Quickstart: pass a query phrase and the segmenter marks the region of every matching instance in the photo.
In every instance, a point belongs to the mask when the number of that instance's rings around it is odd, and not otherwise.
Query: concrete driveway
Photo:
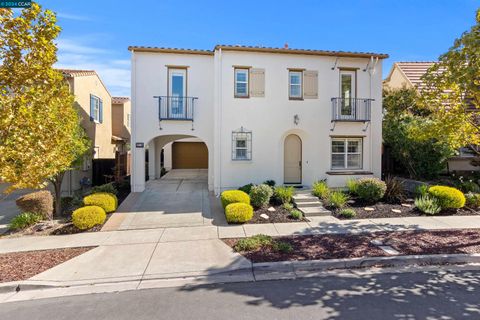
[[[124,230],[192,226],[211,226],[215,220],[225,220],[221,211],[216,219],[212,213],[211,203],[215,208],[219,201],[208,192],[208,169],[173,169],[160,179],[147,182],[145,191],[141,193],[133,193],[127,198],[119,209],[105,226],[104,230]]]

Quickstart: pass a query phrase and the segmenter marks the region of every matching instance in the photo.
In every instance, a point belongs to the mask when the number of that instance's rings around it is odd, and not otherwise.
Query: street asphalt
[[[0,319],[30,320],[35,319],[137,319],[268,319],[382,319],[410,320],[415,319],[480,319],[480,271],[476,270],[441,271],[371,274],[359,276],[333,276],[295,280],[269,281],[189,286],[169,288],[129,291],[118,293],[96,294],[0,304]]]

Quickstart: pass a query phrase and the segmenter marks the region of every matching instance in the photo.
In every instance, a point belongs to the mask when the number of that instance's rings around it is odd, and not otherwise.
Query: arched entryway
[[[284,184],[302,184],[302,142],[299,136],[295,134],[290,134],[285,138],[284,143]]]

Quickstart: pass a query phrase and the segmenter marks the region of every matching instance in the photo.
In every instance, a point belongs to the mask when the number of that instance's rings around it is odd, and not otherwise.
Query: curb
[[[148,288],[150,283],[157,281],[203,281],[203,284],[210,283],[220,283],[253,281],[280,280],[294,279],[314,276],[320,272],[325,272],[335,270],[347,270],[374,267],[398,267],[422,265],[463,264],[480,263],[480,254],[433,254],[431,255],[414,255],[341,259],[297,261],[268,262],[262,263],[252,263],[252,268],[244,268],[211,274],[171,274],[163,276],[132,279],[125,281],[100,282],[96,283],[91,281],[77,284],[67,283],[55,283],[50,284],[42,283],[35,284],[28,280],[0,284],[0,294],[22,292],[46,289],[74,288],[116,285],[138,282],[137,289]]]
[[[353,269],[373,267],[399,267],[409,265],[430,265],[480,263],[480,254],[434,254],[430,255],[408,255],[400,256],[372,257],[345,259],[317,260],[272,262],[262,263],[253,263],[253,269],[255,280],[259,281],[266,280],[270,280],[293,279],[306,276],[311,272],[328,271],[338,269]]]

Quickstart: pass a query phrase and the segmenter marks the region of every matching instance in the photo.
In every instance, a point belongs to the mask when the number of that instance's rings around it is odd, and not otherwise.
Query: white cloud
[[[62,12],[58,12],[57,14],[56,12],[57,17],[62,19],[80,21],[89,21],[90,19],[89,17],[78,15],[70,14]]]
[[[118,59],[112,58],[119,54],[115,51],[99,48],[96,46],[90,45],[88,41],[82,40],[86,38],[91,39],[96,39],[94,36],[81,39],[67,39],[63,38],[58,40],[58,61],[55,67],[63,68],[91,70],[95,70],[102,80],[106,85],[112,96],[130,96],[130,61],[126,59]]]

